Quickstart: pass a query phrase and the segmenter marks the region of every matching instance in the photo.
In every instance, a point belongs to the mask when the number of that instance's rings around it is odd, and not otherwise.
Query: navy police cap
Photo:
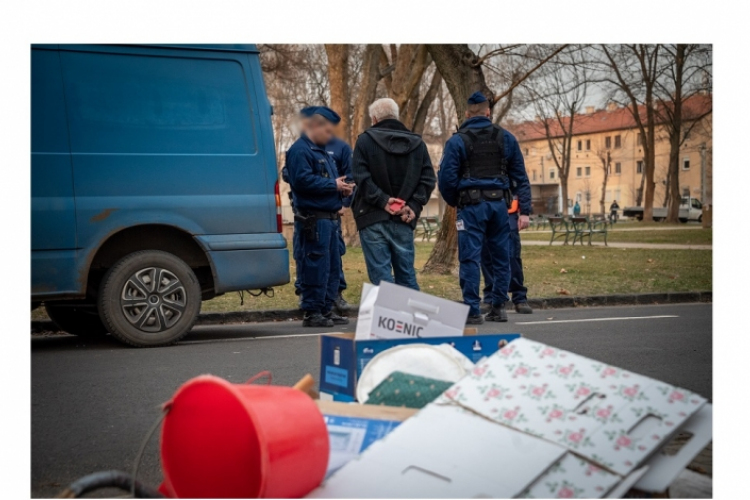
[[[468,99],[468,104],[479,104],[487,101],[487,99],[481,92],[477,91],[472,94]]]
[[[319,106],[313,113],[320,115],[330,122],[336,125],[340,122],[341,118],[336,112],[329,108],[324,106]]]
[[[315,114],[318,108],[318,106],[308,106],[301,109],[300,113],[303,117],[308,118]]]

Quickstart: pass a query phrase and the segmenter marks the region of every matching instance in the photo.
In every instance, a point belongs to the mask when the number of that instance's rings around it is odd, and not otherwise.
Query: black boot
[[[323,317],[332,321],[334,325],[348,325],[350,320],[346,317],[343,317],[339,315],[332,311],[329,312],[323,316]]]
[[[532,314],[533,310],[525,300],[524,302],[520,302],[516,304],[515,305],[515,309],[516,313],[523,314]]]
[[[303,320],[302,327],[332,327],[334,324],[332,320],[325,317],[320,313],[306,313]]]
[[[480,314],[478,315],[469,315],[467,318],[466,325],[479,325],[484,324],[485,320],[485,319],[484,315]]]
[[[504,303],[499,306],[493,306],[492,310],[486,317],[486,321],[501,322],[507,322],[508,318],[506,310],[505,303]]]
[[[343,297],[340,292],[338,296],[334,301],[334,305],[340,314],[344,314],[349,311],[350,307],[348,303]]]
[[[491,303],[487,302],[482,302],[480,306],[480,311],[482,314],[486,314],[490,312],[492,308],[492,307]]]

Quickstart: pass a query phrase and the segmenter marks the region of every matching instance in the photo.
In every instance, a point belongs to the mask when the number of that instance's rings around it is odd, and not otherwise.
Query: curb
[[[624,305],[644,305],[667,304],[698,302],[712,302],[712,291],[702,291],[698,292],[678,292],[602,295],[592,296],[565,296],[540,299],[529,299],[529,305],[535,309],[546,309]],[[241,311],[222,313],[204,313],[199,315],[194,325],[215,325],[302,320],[303,312],[299,309],[280,310]],[[31,321],[31,333],[60,330],[50,321]],[[357,304],[352,304],[352,310],[349,314],[350,317],[356,317]]]

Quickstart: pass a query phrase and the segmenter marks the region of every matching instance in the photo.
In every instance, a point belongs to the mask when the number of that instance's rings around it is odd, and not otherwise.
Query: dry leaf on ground
[[[567,272],[567,270],[563,268],[560,270],[560,274],[566,274]]]
[[[557,292],[558,294],[563,295],[570,295],[570,291],[569,291],[566,289],[559,289]]]

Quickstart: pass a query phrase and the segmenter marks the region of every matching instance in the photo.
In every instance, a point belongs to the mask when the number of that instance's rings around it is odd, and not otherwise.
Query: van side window
[[[257,149],[248,89],[242,67],[238,62],[227,60],[86,52],[62,52],[64,82],[70,116],[72,153],[145,154],[254,154]]]

